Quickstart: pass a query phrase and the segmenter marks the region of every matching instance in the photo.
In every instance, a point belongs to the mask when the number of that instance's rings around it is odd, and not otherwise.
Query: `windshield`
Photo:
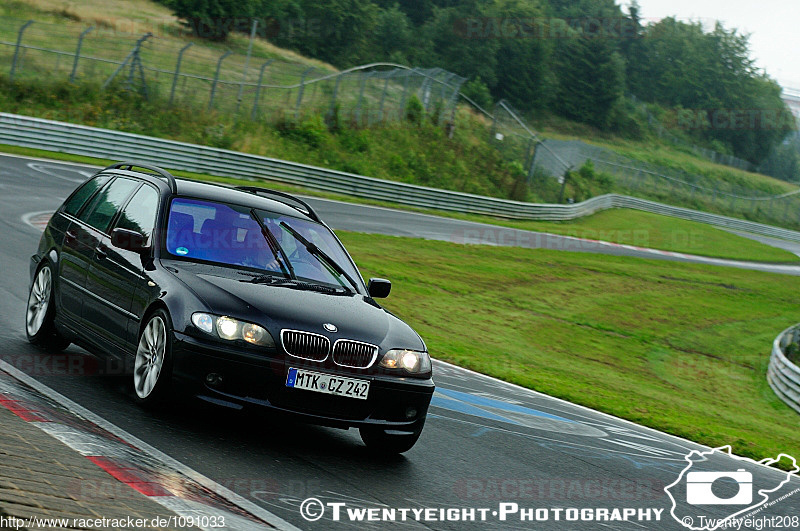
[[[263,273],[287,276],[287,268],[298,279],[352,288],[347,276],[355,279],[360,277],[336,238],[326,227],[311,221],[266,211],[228,204],[188,198],[176,198],[171,202],[166,235],[166,251],[176,257],[250,269]],[[344,273],[338,272],[310,251],[303,240],[311,243],[333,260]],[[270,245],[253,213],[261,220],[265,229],[273,236],[272,241],[278,246]],[[286,267],[286,259],[291,267]]]

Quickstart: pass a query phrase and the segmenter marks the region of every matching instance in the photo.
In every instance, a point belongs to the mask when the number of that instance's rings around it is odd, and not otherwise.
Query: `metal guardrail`
[[[784,352],[787,347],[800,339],[800,323],[784,330],[774,341],[769,365],[767,371],[767,380],[771,388],[780,399],[800,414],[800,367],[789,361]]]
[[[315,190],[391,202],[418,207],[465,213],[483,214],[521,220],[567,221],[612,208],[630,208],[793,241],[800,241],[800,232],[617,194],[602,195],[576,204],[535,204],[481,196],[390,181],[233,151],[110,130],[5,113],[0,113],[0,143],[113,160],[131,159],[147,161],[169,169],[257,180],[269,180],[292,184]]]

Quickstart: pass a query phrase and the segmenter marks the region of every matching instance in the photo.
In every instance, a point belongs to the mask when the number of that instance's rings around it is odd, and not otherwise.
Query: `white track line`
[[[539,398],[547,399],[603,417],[620,423],[629,425],[661,436],[665,436],[706,450],[715,450],[715,448],[665,432],[643,425],[600,411],[594,410],[586,406],[574,403],[505,381],[462,367],[440,360],[436,359],[433,361],[447,366],[452,369],[465,372],[472,375],[492,382],[496,384],[499,383],[517,392],[533,395]],[[773,472],[784,474],[786,473],[777,469],[758,463],[761,466]],[[749,459],[732,454],[735,457],[741,459]]]

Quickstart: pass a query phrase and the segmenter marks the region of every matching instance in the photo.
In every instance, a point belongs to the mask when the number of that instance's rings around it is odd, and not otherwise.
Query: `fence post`
[[[69,79],[70,83],[74,83],[76,75],[83,40],[86,35],[94,29],[94,27],[90,26],[83,31],[79,36],[76,50],[72,70]]]
[[[132,54],[128,84],[128,90],[133,90],[133,82],[135,74],[138,71],[142,88],[142,93],[146,99],[148,96],[144,71],[141,60],[140,51],[142,45],[148,38],[152,36],[152,33],[148,33],[138,40]]]
[[[449,138],[452,138],[454,132],[455,126],[455,122],[457,106],[457,102],[460,91],[460,87],[465,82],[465,78],[458,77],[458,80],[455,86],[452,87],[453,91],[452,96],[449,103],[451,116],[449,126],[450,127]]]
[[[388,87],[389,81],[395,71],[391,71],[387,73],[380,101],[379,110],[379,121],[382,123],[384,120],[384,109],[385,99]]]
[[[360,81],[359,96],[355,110],[356,120],[359,126],[361,126],[361,111],[364,92],[367,78],[371,77],[372,73],[362,71]]]
[[[312,67],[304,71],[301,77],[300,86],[298,90],[298,96],[296,101],[295,110],[295,119],[299,119],[299,113],[304,93],[305,85],[305,80],[308,74],[316,68]]]
[[[179,77],[180,69],[184,52],[194,45],[191,42],[180,49],[176,63],[176,67],[173,79],[169,101],[170,106],[173,104],[174,96],[178,79]]]
[[[33,20],[29,20],[21,26],[19,30],[12,62],[9,78],[12,82],[16,71],[21,43],[24,31],[29,26],[35,22]]]
[[[490,143],[495,143],[497,137],[497,133],[498,119],[497,119],[499,104],[495,104],[493,108],[491,118],[492,116],[492,122],[490,130]]]
[[[238,113],[242,98],[243,89],[245,84],[251,56],[253,44],[258,24],[258,18],[253,18],[252,25],[245,65],[243,71],[243,75],[237,96],[237,100],[236,113]]]
[[[446,100],[445,93],[445,87],[449,85],[450,81],[457,75],[453,73],[446,75],[444,80],[440,86],[440,114],[437,118],[437,123],[441,120],[442,116],[441,115],[445,113],[445,108],[444,108]]]
[[[217,85],[220,73],[222,63],[224,59],[233,53],[231,50],[228,50],[219,58],[215,72],[215,76],[213,80],[211,89],[209,102],[207,110],[209,111],[212,109]]]
[[[327,119],[329,123],[334,118],[336,111],[336,101],[340,85],[342,79],[346,74],[340,74],[336,76],[336,80],[333,91],[331,99],[330,107],[327,115]]]
[[[416,73],[416,68],[409,71],[405,71],[403,90],[401,98],[400,109],[400,119],[402,122],[405,118],[405,112],[407,101],[408,85],[409,87],[410,78],[412,74]]]
[[[565,171],[563,176],[561,180],[561,185],[562,185],[560,190],[558,203],[561,204],[563,203],[563,198],[568,177],[571,170],[573,166],[569,166]]]
[[[529,187],[533,187],[533,178],[535,173],[536,159],[536,155],[538,147],[541,142],[537,140],[533,146],[528,173],[528,181]]]
[[[266,67],[270,65],[275,59],[270,59],[261,65],[255,96],[253,108],[251,114],[251,119],[255,120],[257,116],[260,95],[260,91],[263,80],[263,78]]]
[[[106,81],[101,85],[101,90],[104,90],[115,78],[118,74],[130,61],[134,61],[132,69],[135,67],[138,56],[139,50],[143,42],[153,35],[152,33],[148,32],[137,40],[132,50],[118,67]],[[131,81],[129,77],[129,83]]]
[[[525,161],[523,167],[528,167],[531,162],[531,153],[533,145],[533,138],[529,137],[526,145],[525,152]]]

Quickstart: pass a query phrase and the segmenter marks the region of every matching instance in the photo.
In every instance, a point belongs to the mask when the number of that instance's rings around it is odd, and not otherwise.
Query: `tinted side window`
[[[137,191],[121,213],[117,223],[115,227],[131,230],[139,233],[149,238],[155,226],[156,216],[159,196],[157,191],[149,186],[144,185]]]
[[[69,214],[73,215],[77,215],[84,203],[100,188],[109,180],[109,176],[105,175],[101,175],[90,180],[80,186],[67,201],[64,206],[64,211]]]
[[[85,222],[89,225],[101,231],[105,231],[115,214],[121,207],[132,191],[138,186],[139,182],[135,180],[121,177],[115,179],[112,183],[104,188],[98,193],[81,213],[79,219]]]

